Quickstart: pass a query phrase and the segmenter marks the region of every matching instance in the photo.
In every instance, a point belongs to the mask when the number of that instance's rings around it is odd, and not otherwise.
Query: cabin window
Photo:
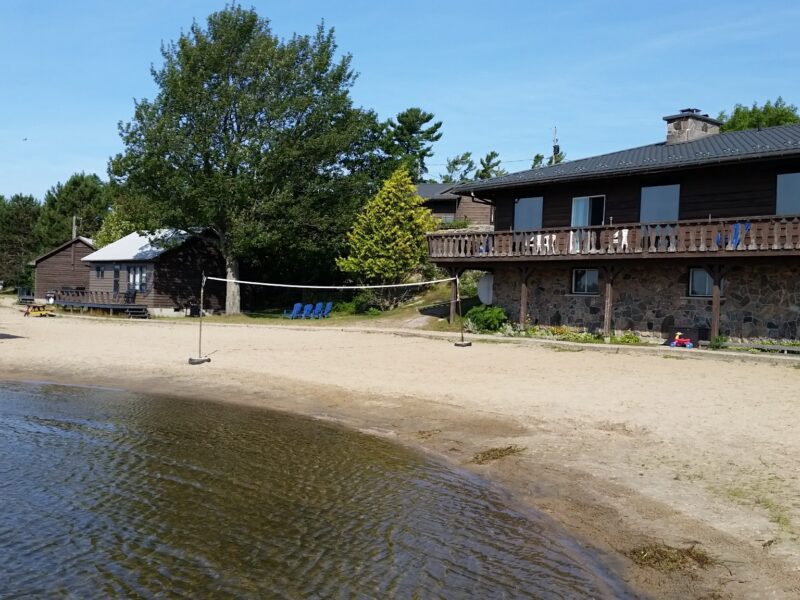
[[[128,291],[147,292],[147,271],[145,266],[128,266]]]
[[[700,268],[690,268],[689,287],[689,295],[693,297],[711,297],[713,294],[713,279],[709,273],[704,269]],[[720,294],[723,293],[725,282],[724,279],[720,282]]]
[[[677,221],[679,217],[679,209],[680,185],[669,185],[641,187],[640,221],[644,223],[671,222]]]
[[[573,269],[572,274],[572,293],[583,295],[595,295],[599,294],[599,273],[597,269]]]
[[[605,196],[600,195],[573,198],[572,206],[571,227],[576,227],[597,226],[604,225],[605,215]]]
[[[97,266],[95,267],[96,279],[103,279],[104,277],[105,267],[103,266]]]
[[[517,231],[529,231],[542,229],[542,223],[543,197],[528,197],[524,198],[520,198],[515,202],[514,219],[514,229]]]
[[[777,190],[776,215],[796,215],[800,214],[800,173],[790,173],[788,174],[782,174],[777,176]]]
[[[113,290],[114,294],[119,293],[120,279],[120,271],[121,269],[119,264],[113,264]]]

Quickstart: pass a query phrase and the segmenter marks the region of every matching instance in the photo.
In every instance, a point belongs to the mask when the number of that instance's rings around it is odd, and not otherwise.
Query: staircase
[[[147,307],[142,305],[135,306],[131,306],[125,309],[125,311],[131,319],[146,319],[150,318],[150,316]]]

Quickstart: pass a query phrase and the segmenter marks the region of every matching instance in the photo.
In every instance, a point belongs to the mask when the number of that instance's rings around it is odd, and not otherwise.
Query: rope
[[[349,289],[368,289],[391,288],[412,287],[454,281],[458,279],[455,277],[419,282],[411,283],[376,285],[333,286],[321,286],[256,282],[233,279],[221,278],[208,276],[204,279],[222,282],[243,284],[281,288],[304,289],[346,290]]]

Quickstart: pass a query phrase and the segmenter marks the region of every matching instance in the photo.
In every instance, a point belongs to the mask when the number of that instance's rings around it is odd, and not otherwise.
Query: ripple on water
[[[2,384],[0,398],[0,595],[100,597],[173,594],[224,597],[529,597],[562,598],[612,596],[620,593],[558,540],[551,539],[535,516],[511,507],[498,491],[480,480],[381,440],[333,426],[267,411],[104,390],[37,384]]]

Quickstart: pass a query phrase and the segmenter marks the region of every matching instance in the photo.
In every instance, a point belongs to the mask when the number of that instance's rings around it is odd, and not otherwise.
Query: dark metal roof
[[[515,173],[495,178],[456,185],[450,192],[463,195],[548,183],[622,175],[673,170],[682,168],[739,161],[790,156],[800,157],[800,125],[787,125],[767,128],[723,133],[688,142],[668,144],[664,142]]]
[[[448,192],[453,188],[453,184],[420,183],[416,185],[418,195],[426,200],[457,200],[459,196]]]
[[[701,114],[699,110],[695,108],[687,108],[681,110],[679,113],[663,117],[664,121],[668,122],[683,118],[690,118],[717,125],[722,125],[722,122],[709,116],[708,114]]]

